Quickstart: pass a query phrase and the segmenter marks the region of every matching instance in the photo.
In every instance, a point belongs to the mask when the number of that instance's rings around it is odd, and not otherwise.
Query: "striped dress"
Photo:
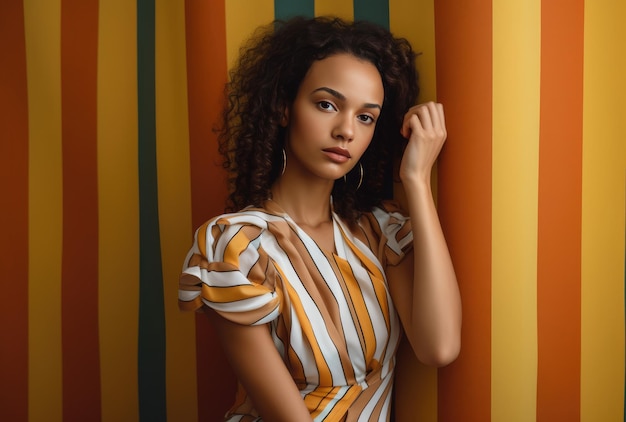
[[[236,213],[219,216],[206,223],[196,231],[194,244],[186,259],[179,285],[179,304],[182,310],[196,310],[206,305],[228,320],[242,324],[268,324],[275,344],[298,387],[314,421],[389,421],[396,349],[401,335],[401,327],[389,293],[384,270],[387,265],[396,265],[412,245],[412,234],[408,218],[389,202],[360,217],[355,233],[351,231],[336,214],[332,213],[335,251],[323,251],[275,202],[268,201],[264,208],[248,208]],[[226,416],[227,421],[254,421],[260,419],[245,391],[240,385],[234,404]]]

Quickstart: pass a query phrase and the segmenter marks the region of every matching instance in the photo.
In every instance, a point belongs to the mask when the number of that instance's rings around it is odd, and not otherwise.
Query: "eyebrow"
[[[328,93],[334,97],[340,100],[345,101],[346,99],[345,95],[331,88],[327,87],[321,87],[312,91],[312,94],[321,91],[327,92]],[[365,103],[364,102],[363,107],[368,108],[376,108],[380,110],[381,110],[381,106],[379,104],[373,103]]]

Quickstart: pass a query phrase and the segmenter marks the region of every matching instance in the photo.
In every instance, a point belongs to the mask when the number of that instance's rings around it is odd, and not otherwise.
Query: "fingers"
[[[432,102],[428,102],[423,104],[417,105],[410,108],[405,115],[401,129],[401,133],[405,138],[409,138],[414,131],[419,135],[424,135],[428,134],[431,136],[444,137],[444,140],[447,135],[443,105],[439,103]]]

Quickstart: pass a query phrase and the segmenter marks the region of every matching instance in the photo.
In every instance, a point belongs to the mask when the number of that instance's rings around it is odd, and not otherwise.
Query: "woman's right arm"
[[[312,420],[298,389],[273,342],[267,325],[251,326],[241,325],[230,321],[210,311],[209,316],[217,331],[221,344],[238,379],[250,397],[256,409],[265,421],[308,422]]]

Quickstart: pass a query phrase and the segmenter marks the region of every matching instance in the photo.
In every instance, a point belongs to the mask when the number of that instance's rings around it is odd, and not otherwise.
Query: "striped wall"
[[[625,330],[626,76],[626,4],[621,0],[211,0],[2,0],[0,6],[0,421],[216,421],[224,413],[236,385],[209,324],[200,316],[180,313],[176,301],[177,276],[194,227],[221,211],[226,194],[211,128],[219,113],[221,89],[242,41],[260,24],[299,13],[308,16],[329,14],[374,21],[409,39],[418,51],[423,100],[439,99],[446,107],[449,138],[438,165],[438,206],[458,274],[464,305],[463,348],[458,361],[440,371],[419,365],[404,346],[399,353],[396,406],[397,421],[622,421],[624,417]]]

